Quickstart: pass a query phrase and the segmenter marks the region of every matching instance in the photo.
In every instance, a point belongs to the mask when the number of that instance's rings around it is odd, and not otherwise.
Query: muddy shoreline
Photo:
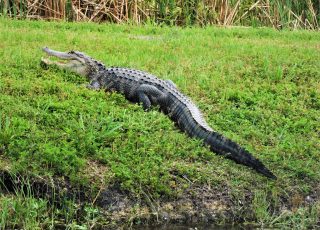
[[[221,226],[235,226],[250,222],[255,222],[255,218],[253,214],[252,205],[254,195],[251,191],[246,191],[245,196],[241,199],[233,197],[227,185],[221,186],[218,188],[205,185],[193,185],[186,189],[181,196],[173,198],[165,197],[158,199],[154,199],[145,192],[139,197],[133,197],[129,192],[122,190],[118,183],[113,184],[101,189],[97,191],[92,190],[89,186],[74,186],[67,177],[56,177],[48,178],[22,175],[16,174],[14,175],[7,171],[0,171],[0,179],[1,183],[0,190],[1,193],[14,195],[18,190],[31,195],[36,198],[41,198],[47,200],[49,204],[62,209],[64,201],[69,200],[77,204],[78,208],[77,212],[80,219],[86,205],[90,204],[99,208],[103,217],[111,225],[108,227],[117,226],[130,226],[139,229],[139,226],[152,226],[160,229],[164,226],[176,226],[176,230],[181,226],[217,226]],[[313,193],[304,198],[299,205],[304,206],[312,204],[319,200],[320,194],[320,189],[316,188]],[[279,212],[284,209],[291,210],[295,208],[294,201],[283,198],[279,207],[272,207],[272,212]],[[63,222],[56,227],[64,228]],[[97,225],[98,229],[104,227]]]

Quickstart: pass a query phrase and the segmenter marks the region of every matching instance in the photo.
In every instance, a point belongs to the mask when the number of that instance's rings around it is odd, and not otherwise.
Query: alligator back
[[[180,92],[172,82],[160,79],[146,72],[132,69],[117,67],[112,67],[100,72],[98,79],[102,86],[108,90],[114,90],[125,95],[128,100],[135,102],[139,102],[137,95],[137,91],[141,85],[146,85],[157,90],[166,96],[165,101],[161,101],[154,97],[149,95],[150,101],[155,105],[159,105],[162,111],[167,114],[172,120],[176,122],[179,128],[190,136],[203,140],[205,144],[209,146],[211,151],[231,159],[238,163],[248,166],[268,177],[274,179],[276,178],[259,160],[254,157],[246,150],[231,140],[214,131],[206,122],[197,106],[186,96]]]

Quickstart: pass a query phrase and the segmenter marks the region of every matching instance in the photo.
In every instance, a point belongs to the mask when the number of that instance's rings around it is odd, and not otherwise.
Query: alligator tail
[[[250,167],[269,178],[276,179],[276,176],[261,162],[245,149],[236,143],[220,134],[212,130],[205,122],[201,116],[200,112],[194,106],[186,110],[183,104],[182,106],[177,106],[173,109],[174,113],[169,114],[172,120],[176,122],[181,130],[187,133],[190,137],[194,137],[203,140],[205,144],[209,146],[211,151],[230,159],[240,164]]]
[[[248,151],[241,147],[236,143],[231,140],[226,138],[220,134],[216,132],[213,131],[209,133],[209,135],[204,139],[205,143],[210,146],[210,150],[222,155],[240,164],[242,164],[250,167],[254,169],[258,172],[264,175],[269,178],[273,179],[277,179],[275,175],[268,169],[264,166],[262,162],[261,162],[250,154]]]

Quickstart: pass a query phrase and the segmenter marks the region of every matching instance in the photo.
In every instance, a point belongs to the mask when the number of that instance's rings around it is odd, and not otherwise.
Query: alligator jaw
[[[88,67],[85,61],[85,60],[80,57],[79,57],[77,53],[73,51],[66,53],[68,52],[63,52],[57,51],[50,49],[47,47],[43,47],[42,49],[48,56],[52,56],[60,59],[63,61],[53,61],[48,58],[41,57],[41,64],[45,67],[54,65],[61,69],[64,69],[78,74],[83,76],[87,76],[88,74]]]
[[[54,56],[61,59],[65,59],[67,60],[74,59],[74,56],[72,54],[64,52],[57,51],[50,49],[47,47],[43,47],[42,50],[50,56]]]

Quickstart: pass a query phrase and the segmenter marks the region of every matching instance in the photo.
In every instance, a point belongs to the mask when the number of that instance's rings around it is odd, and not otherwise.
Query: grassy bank
[[[112,224],[111,210],[102,211],[96,205],[96,199],[104,188],[112,188],[106,193],[130,197],[132,209],[126,211],[130,218],[121,221],[127,224],[138,223],[142,211],[139,205],[150,208],[151,217],[162,203],[180,200],[189,193],[191,201],[204,194],[211,197],[215,196],[230,216],[211,220],[221,223],[225,221],[254,222],[260,225],[308,227],[319,225],[320,202],[319,138],[320,96],[320,34],[312,32],[278,32],[272,29],[166,28],[144,26],[108,25],[15,21],[0,19],[0,169],[20,178],[27,178],[26,182],[8,186],[6,178],[1,181],[0,214],[2,225],[10,226],[14,225],[28,228],[53,226],[58,223],[70,227],[74,225],[85,226]],[[59,50],[80,50],[110,66],[123,66],[145,70],[165,79],[172,79],[181,91],[190,96],[203,111],[209,124],[215,129],[246,147],[277,175],[278,181],[268,180],[250,169],[213,154],[197,140],[192,140],[175,128],[174,124],[164,115],[155,110],[145,113],[140,106],[128,103],[121,95],[85,89],[85,79],[56,69],[42,70],[39,65],[43,45]],[[81,188],[89,202],[82,202],[81,208],[74,199],[66,196],[62,205],[53,203],[45,197],[35,197],[28,187],[40,178],[50,186],[63,180],[68,182],[65,186]],[[103,222],[105,215],[111,217],[108,223]]]

